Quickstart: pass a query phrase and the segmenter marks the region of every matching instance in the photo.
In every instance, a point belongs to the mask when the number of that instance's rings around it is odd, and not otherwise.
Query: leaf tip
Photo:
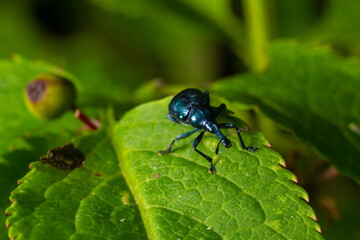
[[[293,181],[293,182],[297,184],[298,182],[298,178],[296,176]]]
[[[297,179],[296,175],[292,174],[290,175],[289,173],[288,180],[290,180],[292,182],[297,184],[298,182],[298,177]],[[305,196],[304,194],[303,198]]]
[[[286,168],[287,164],[286,166],[286,163],[284,159],[279,159],[281,160],[277,163],[284,168]]]
[[[317,218],[314,212],[309,212],[308,214],[308,218],[316,222],[317,222],[318,219]]]
[[[310,200],[309,196],[306,191],[301,188],[303,191],[299,192],[299,196],[298,197],[304,201],[308,203],[310,202]],[[316,218],[315,217],[315,215],[313,214],[310,216],[308,216],[312,219]]]

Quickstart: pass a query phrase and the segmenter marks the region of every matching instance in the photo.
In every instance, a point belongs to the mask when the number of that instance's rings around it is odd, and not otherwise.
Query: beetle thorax
[[[191,108],[188,115],[187,122],[192,126],[199,129],[204,129],[205,125],[209,122],[214,122],[214,114],[213,109],[209,106],[197,106],[192,108]]]

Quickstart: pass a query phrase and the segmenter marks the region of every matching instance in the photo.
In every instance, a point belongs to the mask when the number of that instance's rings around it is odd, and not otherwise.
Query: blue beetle
[[[168,148],[162,151],[158,151],[160,155],[169,153],[171,150],[175,141],[188,137],[197,131],[201,131],[197,138],[196,138],[192,144],[194,150],[199,154],[210,162],[210,166],[209,170],[212,174],[215,170],[215,169],[211,158],[200,151],[197,148],[205,132],[209,132],[215,134],[220,140],[215,152],[217,155],[220,142],[227,148],[231,147],[232,145],[231,141],[219,130],[222,128],[233,128],[235,129],[242,148],[251,151],[255,151],[259,147],[246,147],[240,134],[240,132],[247,131],[247,128],[239,130],[233,123],[225,123],[217,124],[215,120],[222,111],[226,110],[226,105],[222,103],[221,105],[215,108],[211,107],[209,93],[206,91],[202,92],[198,89],[190,88],[182,91],[173,98],[169,104],[167,118],[175,123],[190,126],[196,128],[188,132],[182,134],[173,139]]]

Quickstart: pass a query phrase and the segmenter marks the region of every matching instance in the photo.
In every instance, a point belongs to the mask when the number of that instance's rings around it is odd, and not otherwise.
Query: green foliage
[[[0,126],[0,155],[11,149],[16,149],[25,133],[27,136],[40,135],[46,133],[53,133],[67,135],[69,131],[73,131],[81,124],[69,112],[62,117],[54,121],[43,121],[35,118],[27,108],[23,97],[27,83],[40,74],[49,73],[53,73],[73,80],[74,78],[59,68],[40,62],[30,62],[17,56],[14,61],[2,60],[0,62],[0,107],[1,111]]]
[[[49,122],[43,121],[36,118],[32,115],[25,105],[23,97],[26,85],[30,80],[41,73],[54,73],[71,78],[69,75],[60,69],[41,62],[29,62],[18,57],[16,57],[14,61],[0,60],[0,107],[1,111],[0,124],[0,206],[0,211],[3,212],[10,205],[9,198],[10,192],[16,187],[16,183],[28,170],[29,163],[38,160],[41,155],[45,154],[48,149],[57,145],[66,143],[73,136],[75,129],[81,124],[69,113],[65,114],[62,118]],[[0,239],[6,238],[5,224],[0,224]],[[0,221],[4,222],[5,216],[1,213]]]
[[[279,42],[273,44],[269,51],[272,64],[267,72],[258,75],[248,74],[234,76],[213,85],[212,89],[228,99],[250,104],[290,130],[304,141],[310,143],[338,169],[343,173],[360,181],[360,135],[356,130],[360,123],[360,99],[358,94],[360,73],[360,65],[353,59],[345,60],[333,54],[326,47],[312,48],[289,42]]]
[[[347,53],[351,52],[359,56],[360,52],[360,46],[359,42],[360,36],[360,23],[358,20],[358,14],[360,10],[360,2],[356,0],[349,0],[345,1],[339,0],[332,0],[329,5],[325,9],[321,21],[311,30],[309,35],[319,41],[324,42],[328,42],[338,47],[343,51],[344,49]]]
[[[22,141],[22,145],[15,150],[10,151],[4,154],[0,158],[0,220],[2,224],[0,224],[0,239],[8,239],[7,235],[7,231],[5,229],[5,215],[3,214],[6,208],[11,204],[9,198],[11,191],[15,189],[17,185],[17,181],[25,175],[29,170],[28,166],[31,162],[39,160],[39,157],[45,154],[49,148],[51,148],[55,146],[64,144],[70,139],[70,135],[59,135],[47,134],[40,137],[30,137],[26,138]]]
[[[108,138],[101,131],[95,134],[86,136],[76,140],[78,147],[86,156],[86,161],[83,166],[72,171],[59,170],[41,162],[35,162],[31,164],[31,170],[25,177],[20,180],[20,184],[11,196],[13,203],[11,207],[7,209],[9,216],[6,222],[9,227],[9,237],[19,239],[48,239],[50,235],[52,239],[108,239],[146,239],[144,228],[137,206],[120,171],[117,158]]]
[[[244,133],[244,140],[249,146],[262,145],[261,149],[253,153],[242,150],[235,136],[231,139],[235,145],[228,149],[221,149],[218,158],[213,154],[218,140],[213,136],[207,135],[199,146],[202,151],[216,159],[215,166],[217,170],[215,174],[208,174],[208,162],[192,150],[190,139],[176,142],[173,151],[169,155],[159,156],[157,150],[166,148],[172,139],[179,134],[191,130],[191,128],[175,124],[165,119],[165,115],[170,98],[139,106],[125,115],[115,128],[114,136],[116,141],[121,169],[138,204],[149,236],[154,239],[200,238],[209,239],[290,239],[323,239],[317,231],[319,227],[313,220],[315,216],[312,210],[303,200],[308,200],[308,196],[302,189],[291,182],[296,180],[294,175],[282,168],[284,161],[281,156],[266,146],[267,141],[261,133],[249,132]]]
[[[172,0],[139,0],[125,1],[103,0],[18,1],[0,1],[0,58],[7,59],[14,53],[54,64],[27,61],[15,55],[13,60],[0,60],[0,239],[9,239],[5,221],[9,224],[9,236],[18,239],[41,239],[50,236],[54,239],[159,239],[321,239],[313,210],[301,199],[310,199],[301,187],[307,190],[326,239],[338,239],[346,233],[347,239],[358,239],[359,207],[360,188],[352,179],[360,183],[359,144],[360,133],[358,85],[360,77],[358,59],[348,59],[348,56],[359,56],[359,1],[267,0]],[[214,154],[218,139],[207,133],[198,148],[214,159],[217,172],[209,175],[207,161],[193,151],[191,144],[194,137],[176,142],[172,153],[159,157],[156,151],[165,149],[174,137],[190,128],[172,123],[165,118],[169,98],[137,107],[123,117],[124,112],[141,103],[173,94],[190,87],[208,88],[213,106],[223,102],[255,130],[243,134],[246,145],[261,145],[261,149],[254,153],[241,150],[235,134],[229,136],[234,145],[228,149],[220,148],[219,156]],[[74,82],[77,90],[77,106],[100,122],[103,128],[94,134],[88,134],[71,112],[54,121],[42,121],[34,118],[26,108],[23,99],[24,87],[32,78],[45,73],[60,75]],[[37,161],[51,148],[65,144],[71,141],[87,155],[85,165],[71,171],[59,170]],[[271,40],[285,37],[295,37],[299,43]],[[293,171],[299,178],[299,186],[295,185],[296,177],[286,170]],[[233,117],[232,121],[243,127],[245,123]],[[287,170],[280,167],[285,164],[280,154],[286,158]],[[264,135],[274,144],[271,150]],[[339,175],[332,166],[351,178]],[[10,206],[7,219],[2,213]],[[316,154],[309,146],[313,147],[321,154]],[[296,138],[282,127],[295,133]]]
[[[46,239],[49,233],[55,239],[106,239],[111,238],[144,239],[148,238],[159,239],[191,238],[224,239],[243,238],[262,239],[266,238],[287,239],[322,239],[318,232],[320,227],[313,221],[315,214],[305,201],[309,199],[305,191],[291,182],[296,180],[295,176],[283,168],[284,161],[279,154],[264,145],[269,144],[262,134],[254,132],[244,133],[244,141],[249,145],[262,145],[261,149],[254,153],[241,150],[235,135],[232,139],[234,146],[229,149],[221,149],[215,164],[217,170],[216,174],[208,174],[208,162],[195,153],[189,143],[185,140],[176,144],[173,153],[166,156],[159,156],[156,150],[166,147],[173,137],[189,128],[168,122],[164,117],[170,98],[166,99],[142,105],[132,110],[116,125],[114,133],[114,143],[118,152],[117,156],[109,139],[102,131],[75,139],[74,144],[87,156],[84,165],[74,170],[60,170],[40,162],[31,163],[31,171],[19,181],[19,185],[10,197],[13,203],[7,210],[8,216],[6,223],[9,227],[9,236],[18,239]],[[212,155],[218,140],[212,136],[206,136],[199,148]]]
[[[186,44],[189,39],[192,45],[197,45],[196,49],[191,46],[191,51],[198,51],[203,47],[197,44],[198,38],[208,41],[214,41],[229,44],[230,46],[240,58],[245,58],[247,49],[245,45],[244,30],[240,20],[232,10],[232,2],[229,0],[217,1],[219,0],[200,0],[196,1],[186,0],[176,0],[172,1],[160,0],[145,1],[141,0],[132,1],[130,4],[126,2],[107,0],[102,1],[98,0],[92,0],[90,1],[112,12],[119,13],[127,17],[141,19],[146,19],[156,26],[160,26],[162,31],[166,31],[167,37],[174,43],[183,47],[181,51],[186,51]],[[164,52],[168,58],[172,58],[179,49],[173,46],[170,46],[174,52],[169,56],[167,51]],[[165,36],[162,36],[162,44],[158,52],[165,50],[164,46],[170,43],[164,40]],[[148,40],[153,41],[158,37],[153,35]],[[184,64],[184,62],[178,62],[178,66]],[[171,35],[176,35],[174,40]],[[195,67],[192,71],[198,71]],[[164,17],[168,20],[163,22]],[[178,74],[183,75],[180,71]],[[178,41],[180,36],[181,41]],[[181,81],[188,81],[184,79]],[[211,49],[206,50],[211,51]]]

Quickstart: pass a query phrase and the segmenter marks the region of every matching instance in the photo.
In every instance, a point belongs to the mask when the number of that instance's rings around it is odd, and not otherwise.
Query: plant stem
[[[76,108],[74,114],[74,116],[84,123],[86,126],[93,130],[97,130],[98,128],[98,127],[94,125],[88,117],[78,108]]]
[[[249,66],[252,72],[258,73],[265,70],[269,63],[267,52],[266,53],[268,35],[267,30],[267,24],[266,20],[268,19],[266,15],[265,0],[242,0],[244,12],[246,29],[247,29],[248,39]]]

